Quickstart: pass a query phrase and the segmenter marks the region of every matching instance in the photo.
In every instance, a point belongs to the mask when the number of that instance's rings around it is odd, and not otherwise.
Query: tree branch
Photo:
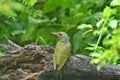
[[[0,48],[5,48],[7,49],[3,49],[10,55],[3,56],[5,57],[0,57],[0,69],[1,67],[0,73],[2,73],[4,74],[0,76],[0,79],[8,79],[9,77],[9,80],[18,79],[19,77],[19,80],[21,76],[25,78],[26,75],[32,75],[31,73],[33,73],[33,77],[34,75],[34,73],[38,73],[44,70],[45,71],[40,74],[37,75],[39,75],[38,77],[39,79],[37,80],[56,80],[57,76],[56,72],[53,68],[53,57],[54,47],[48,46],[42,46],[34,44],[27,45],[24,47],[17,46],[15,43],[9,42],[12,44],[6,45],[1,45]],[[86,56],[80,55],[76,54],[78,55],[71,55],[66,63],[63,68],[60,74],[61,78],[61,80],[120,80],[120,67],[115,65],[105,64],[103,68],[99,71],[96,70],[97,64],[90,64],[90,62],[91,58]],[[18,71],[19,67],[24,73]],[[14,73],[15,77],[14,75],[11,79],[11,74]],[[26,73],[29,73],[27,74],[23,74]],[[6,76],[7,74],[7,77],[3,77]],[[14,45],[14,46],[12,45],[13,43]],[[30,77],[32,76],[28,76]],[[37,74],[35,76],[36,76]]]

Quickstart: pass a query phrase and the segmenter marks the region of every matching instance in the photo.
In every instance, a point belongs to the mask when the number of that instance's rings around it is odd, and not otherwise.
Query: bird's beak
[[[59,35],[55,32],[51,32],[52,34],[57,35]]]

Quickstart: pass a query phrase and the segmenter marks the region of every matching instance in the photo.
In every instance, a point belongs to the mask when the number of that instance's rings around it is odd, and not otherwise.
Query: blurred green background
[[[81,54],[94,57],[93,58],[92,63],[99,63],[98,70],[104,63],[120,64],[120,0],[0,0],[0,44],[7,44],[7,39],[9,39],[22,46],[35,42],[40,45],[48,45],[55,46],[56,42],[59,40],[56,36],[52,35],[51,32],[55,32],[62,31],[66,32],[71,37],[70,41],[72,44],[72,54]],[[1,52],[1,56],[3,54],[2,50]]]

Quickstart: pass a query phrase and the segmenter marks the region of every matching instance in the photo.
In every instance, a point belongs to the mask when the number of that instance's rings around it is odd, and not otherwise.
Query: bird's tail
[[[63,70],[57,70],[56,68],[56,79],[58,80],[62,80],[62,73],[61,75],[62,71]]]

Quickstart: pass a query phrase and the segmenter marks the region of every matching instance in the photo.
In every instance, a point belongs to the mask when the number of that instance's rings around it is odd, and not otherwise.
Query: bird
[[[67,33],[63,32],[52,32],[52,34],[57,35],[60,39],[61,40],[57,42],[53,56],[53,61],[54,69],[59,72],[60,70],[61,72],[61,70],[69,57],[71,53],[71,46],[72,48],[70,41],[69,42],[70,39]]]

